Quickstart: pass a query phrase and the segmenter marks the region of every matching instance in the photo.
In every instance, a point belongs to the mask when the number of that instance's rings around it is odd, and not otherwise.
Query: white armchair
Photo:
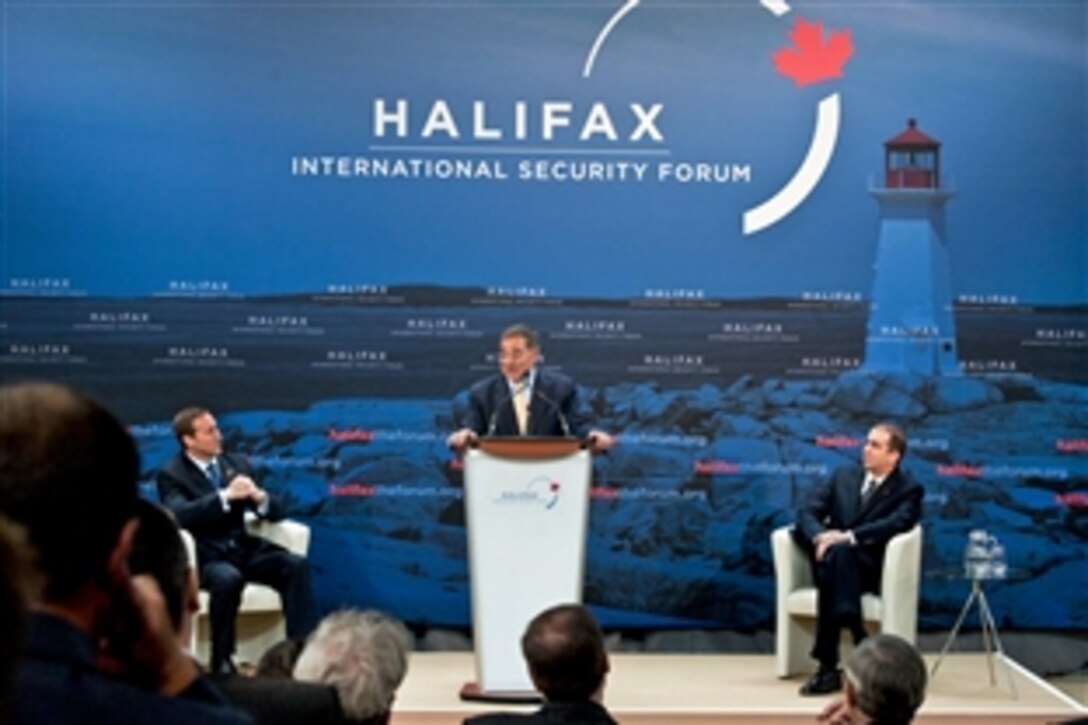
[[[242,594],[236,626],[236,659],[241,662],[255,663],[268,648],[286,637],[285,622],[281,601],[277,592],[270,587],[254,583],[247,583]],[[307,555],[310,542],[310,528],[302,523],[286,520],[275,522],[257,520],[246,523],[250,534],[263,537],[303,557]],[[190,651],[200,662],[209,662],[211,644],[209,610],[209,594],[202,589],[199,593],[199,611],[194,615]],[[191,564],[197,569],[195,540],[187,530],[181,531]]]
[[[789,526],[776,529],[771,536],[772,551],[776,580],[776,667],[778,676],[783,678],[812,669],[810,651],[814,640],[817,597],[811,565],[806,555],[794,541]],[[862,598],[862,617],[867,627],[877,626],[880,631],[895,634],[913,643],[916,637],[922,546],[922,527],[917,524],[912,530],[891,538],[885,551],[880,594],[865,593]]]

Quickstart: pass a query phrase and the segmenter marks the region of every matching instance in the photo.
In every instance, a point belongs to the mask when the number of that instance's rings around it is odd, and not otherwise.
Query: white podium
[[[520,640],[528,622],[542,610],[560,603],[580,603],[584,578],[585,546],[591,466],[590,455],[575,438],[495,438],[481,440],[478,448],[467,450],[464,463],[465,497],[477,681],[464,686],[461,698],[513,702],[538,700],[521,653]]]

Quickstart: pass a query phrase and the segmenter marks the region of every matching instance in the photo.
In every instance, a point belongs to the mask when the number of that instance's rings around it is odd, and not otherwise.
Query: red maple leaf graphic
[[[824,39],[823,24],[819,22],[812,23],[799,18],[789,36],[796,49],[785,47],[771,55],[778,72],[793,79],[797,86],[808,85],[843,76],[843,67],[854,51],[849,29],[829,33],[826,43]]]

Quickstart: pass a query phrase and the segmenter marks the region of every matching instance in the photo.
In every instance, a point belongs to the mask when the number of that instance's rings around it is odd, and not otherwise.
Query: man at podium
[[[452,448],[461,452],[481,437],[513,437],[517,436],[550,437],[562,436],[584,438],[594,451],[605,451],[613,445],[613,438],[603,431],[589,429],[579,410],[575,383],[567,376],[536,368],[541,353],[537,332],[523,324],[516,324],[504,329],[499,342],[499,373],[477,382],[469,389],[467,406],[460,420],[461,428],[450,435],[446,443]]]

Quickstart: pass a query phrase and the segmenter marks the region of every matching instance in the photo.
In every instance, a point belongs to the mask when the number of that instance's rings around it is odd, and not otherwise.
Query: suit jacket
[[[195,723],[208,723],[212,725],[241,725],[253,722],[246,714],[231,707],[226,699],[202,676],[176,697],[161,696],[107,676],[95,668],[93,644],[83,631],[61,618],[43,614],[33,614],[31,618],[24,655],[19,665],[10,718],[12,724],[43,725],[69,723],[116,725],[123,723],[145,723],[159,725],[191,725]]]
[[[797,527],[808,542],[827,529],[852,530],[858,546],[875,553],[882,553],[887,542],[894,536],[909,530],[920,520],[924,489],[910,474],[898,468],[889,475],[862,506],[860,489],[865,476],[864,470],[859,467],[846,467],[837,470],[827,482],[812,489],[805,504],[798,513]]]
[[[536,713],[489,713],[467,718],[463,721],[463,725],[524,725],[534,723],[542,724],[553,723],[567,723],[615,725],[615,721],[604,707],[598,703],[590,701],[578,703],[547,702]]]
[[[331,686],[276,677],[250,677],[239,675],[213,675],[211,679],[233,705],[253,715],[256,725],[340,725],[346,722],[337,691]]]
[[[244,515],[247,510],[257,511],[252,502],[233,502],[226,511],[219,493],[202,470],[184,452],[180,452],[157,472],[156,478],[159,494],[163,504],[177,516],[179,526],[190,531],[196,541],[198,561],[204,563],[231,559],[238,550],[239,544],[249,538],[245,528]],[[218,459],[225,484],[238,475],[247,474],[248,470],[242,463],[230,456],[221,453]],[[270,494],[268,509],[264,517],[274,521],[284,518],[283,501]]]
[[[560,374],[537,369],[531,393],[527,436],[570,436],[584,437],[589,431],[578,404],[575,385],[571,379]],[[510,388],[506,378],[500,373],[477,382],[469,389],[467,406],[461,421],[461,427],[470,429],[482,436],[489,435],[507,437],[519,435]]]

